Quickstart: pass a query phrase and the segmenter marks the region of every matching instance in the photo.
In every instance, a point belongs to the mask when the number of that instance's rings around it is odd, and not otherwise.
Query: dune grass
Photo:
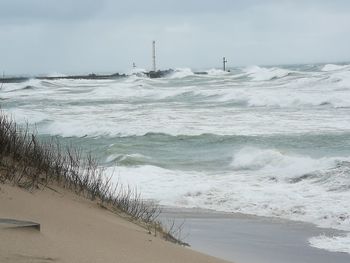
[[[179,231],[171,228],[167,231],[157,219],[162,210],[156,204],[143,200],[137,190],[130,187],[111,183],[111,176],[107,177],[104,173],[104,168],[100,166],[94,157],[89,153],[83,153],[83,151],[73,146],[62,145],[57,139],[53,138],[43,141],[39,140],[35,132],[31,132],[28,125],[20,126],[10,117],[6,116],[4,112],[0,111],[0,183],[11,183],[15,185],[26,189],[30,191],[34,191],[43,187],[51,187],[55,185],[68,189],[77,194],[91,200],[96,201],[103,207],[108,209],[116,213],[124,213],[131,219],[143,225],[150,233],[155,235],[160,234],[167,240],[180,244],[187,245],[174,235]]]

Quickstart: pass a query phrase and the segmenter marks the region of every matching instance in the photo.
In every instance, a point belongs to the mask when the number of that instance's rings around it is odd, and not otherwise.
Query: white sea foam
[[[347,90],[341,91],[324,91],[324,93],[316,92],[312,90],[306,91],[282,90],[262,90],[257,92],[254,94],[249,94],[247,100],[249,106],[255,106],[259,107],[266,106],[289,107],[297,107],[318,106],[343,107],[350,107],[350,94]]]
[[[209,73],[208,74],[208,75],[213,76],[219,76],[231,74],[229,72],[218,69],[212,68],[214,69],[211,69],[205,72]]]
[[[40,111],[30,110],[32,109],[25,109],[12,108],[8,109],[4,109],[4,112],[10,116],[19,124],[27,124],[25,123],[32,124],[36,124],[48,119],[49,119],[48,115]]]
[[[316,224],[323,227],[329,227],[346,231],[350,231],[350,205],[348,201],[350,197],[349,191],[332,191],[329,186],[331,179],[327,181],[327,177],[319,171],[326,170],[333,174],[329,177],[336,177],[337,160],[342,158],[329,158],[314,159],[307,156],[296,156],[285,154],[273,149],[261,149],[245,148],[235,154],[233,163],[237,165],[231,173],[218,173],[197,172],[170,170],[148,165],[143,166],[110,168],[109,172],[114,171],[114,180],[137,187],[146,199],[154,199],[165,205],[184,207],[198,207],[228,212],[238,212],[256,215],[279,217],[287,219],[304,221]],[[350,237],[348,235],[337,237],[315,237],[310,239],[310,245],[333,251],[340,251],[349,253],[349,245]],[[341,184],[350,186],[350,181],[345,175]],[[301,178],[291,183],[292,178]],[[249,152],[254,157],[248,157]],[[256,160],[260,165],[254,165]]]
[[[323,235],[311,238],[309,240],[310,245],[317,248],[324,249],[329,251],[338,252],[350,253],[350,234],[346,234],[348,235],[330,237],[330,236]]]
[[[350,157],[337,157],[316,159],[306,156],[296,156],[283,153],[273,149],[260,149],[247,147],[237,152],[233,158],[233,172],[218,173],[204,172],[196,172],[169,170],[153,166],[121,167],[116,168],[120,180],[126,183],[136,185],[147,198],[154,198],[164,204],[191,207],[199,207],[229,212],[238,212],[268,216],[275,216],[289,219],[305,221],[318,224],[323,227],[332,227],[338,229],[349,230],[350,216],[349,192],[332,189],[332,179],[337,176],[340,162],[345,160],[349,161]],[[338,179],[342,180],[341,184],[350,186],[350,181],[345,175]]]
[[[107,170],[107,174],[113,174],[113,182],[117,183],[118,182],[127,185],[136,186],[138,190],[142,193],[143,198],[161,201],[162,204],[175,205],[179,205],[179,203],[187,202],[182,197],[193,191],[204,191],[210,188],[205,181],[200,180],[201,175],[200,173],[192,172],[186,172],[173,170],[169,170],[154,166],[148,165],[143,166],[129,167],[112,167]],[[191,184],[187,184],[187,182],[196,182],[196,185]]]
[[[349,76],[349,82],[347,82],[346,76],[336,76],[339,78],[341,77],[343,82],[329,83],[328,81],[320,82],[319,78],[302,78],[280,84],[276,87],[272,86],[262,86],[258,88],[244,88],[237,86],[218,89],[203,89],[199,91],[204,94],[217,95],[216,101],[226,102],[231,101],[242,102],[251,107],[278,107],[282,108],[315,107],[319,107],[317,106],[338,108],[345,107],[350,107],[350,96],[349,87],[346,83],[350,83],[350,73]]]
[[[7,92],[11,92],[10,94],[1,94],[2,96],[4,95],[10,97],[12,92],[19,92],[27,87],[40,87],[41,85],[41,81],[36,79],[30,79],[26,81],[21,83],[7,83],[2,85],[2,91]]]
[[[164,79],[160,82],[134,76],[125,79],[102,81],[74,80],[65,80],[45,81],[33,80],[20,84],[6,84],[1,97],[8,100],[12,100],[26,105],[18,108],[19,118],[25,118],[31,122],[39,122],[45,119],[49,122],[40,128],[42,132],[67,136],[96,136],[101,135],[118,136],[141,135],[151,132],[157,132],[175,135],[199,135],[205,133],[211,133],[221,135],[248,135],[298,132],[332,132],[345,131],[350,128],[350,116],[346,109],[350,104],[350,93],[345,84],[320,82],[318,78],[309,80],[299,79],[274,87],[267,86],[255,87],[250,83],[237,85],[231,82],[216,84],[220,78],[211,80],[210,84],[192,85],[171,87],[172,79]],[[29,89],[22,89],[29,84],[36,86],[35,91]],[[334,113],[326,108],[345,108]],[[259,110],[249,109],[245,106],[264,108]],[[226,107],[226,103],[232,103],[233,107]],[[206,105],[215,105],[215,107],[206,107]],[[299,107],[304,108],[301,114]],[[38,113],[38,117],[33,116]]]
[[[292,72],[287,70],[279,68],[265,68],[257,66],[252,66],[244,69],[244,70],[248,75],[250,77],[255,81],[267,81],[272,80],[278,78],[282,78],[287,76]]]
[[[169,78],[176,79],[183,78],[194,75],[193,71],[189,68],[177,68],[169,77]]]
[[[324,159],[313,159],[307,156],[287,155],[275,149],[259,149],[252,147],[245,147],[234,155],[232,163],[232,167],[236,170],[259,170],[263,174],[269,176],[277,176],[276,179],[290,180],[292,178],[314,171],[316,167],[321,170],[334,166],[335,164],[334,160],[330,158]]]
[[[127,71],[127,75],[133,75],[142,76],[142,77],[146,75],[144,74],[148,71],[146,69],[140,68],[135,68],[131,69],[128,73]]]
[[[105,160],[106,163],[115,162],[117,163],[120,162],[127,160],[129,158],[141,160],[149,160],[153,159],[151,157],[140,154],[110,154]]]
[[[340,65],[330,64],[326,64],[328,65],[324,65],[322,68],[322,71],[328,72],[329,71],[335,71],[344,69],[348,68],[349,70],[349,65]]]

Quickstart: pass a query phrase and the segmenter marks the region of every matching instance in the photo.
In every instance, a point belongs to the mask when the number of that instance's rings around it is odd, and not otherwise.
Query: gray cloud
[[[28,0],[24,1],[20,0],[16,0],[6,1],[0,0],[0,20],[2,24],[18,24],[39,23],[64,22],[64,23],[87,19],[98,13],[102,6],[99,1],[89,0],[82,1],[58,0]]]
[[[150,64],[150,46],[153,39],[157,40],[158,62],[160,67],[186,67],[203,68],[219,66],[222,55],[227,56],[231,65],[300,63],[309,62],[350,60],[348,49],[350,42],[350,2],[343,0],[328,1],[276,0],[265,1],[255,0],[186,1],[154,0],[143,1],[81,0],[70,1],[66,0],[30,0],[22,1],[16,0],[6,1],[0,0],[0,69],[13,74],[26,73],[31,74],[57,72],[108,72],[128,70],[134,60],[141,67],[148,68]]]

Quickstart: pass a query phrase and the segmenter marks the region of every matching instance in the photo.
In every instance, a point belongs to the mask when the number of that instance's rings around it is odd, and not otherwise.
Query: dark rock
[[[106,79],[110,79],[126,77],[126,75],[117,73],[106,75],[98,75],[94,73],[90,73],[92,74],[84,75],[74,75],[66,76],[50,77],[46,77],[44,76],[40,77],[36,77],[36,79],[47,80],[67,79],[84,79],[93,80]]]
[[[7,78],[0,78],[0,83],[19,83],[24,82],[30,79],[26,77],[9,77]]]
[[[208,75],[208,72],[194,72],[194,74],[199,75]]]
[[[164,70],[152,71],[146,72],[145,75],[146,75],[150,78],[161,78],[166,76],[174,72],[174,70],[170,69],[166,70]]]

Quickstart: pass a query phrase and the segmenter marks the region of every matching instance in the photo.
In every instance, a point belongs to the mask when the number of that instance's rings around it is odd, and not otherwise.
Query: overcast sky
[[[157,40],[157,63],[160,68],[189,67],[199,69],[219,67],[223,56],[227,57],[230,66],[350,61],[350,0],[137,0],[0,0],[0,70],[8,74],[75,73],[129,71],[134,61],[139,68],[151,69],[151,41]]]

